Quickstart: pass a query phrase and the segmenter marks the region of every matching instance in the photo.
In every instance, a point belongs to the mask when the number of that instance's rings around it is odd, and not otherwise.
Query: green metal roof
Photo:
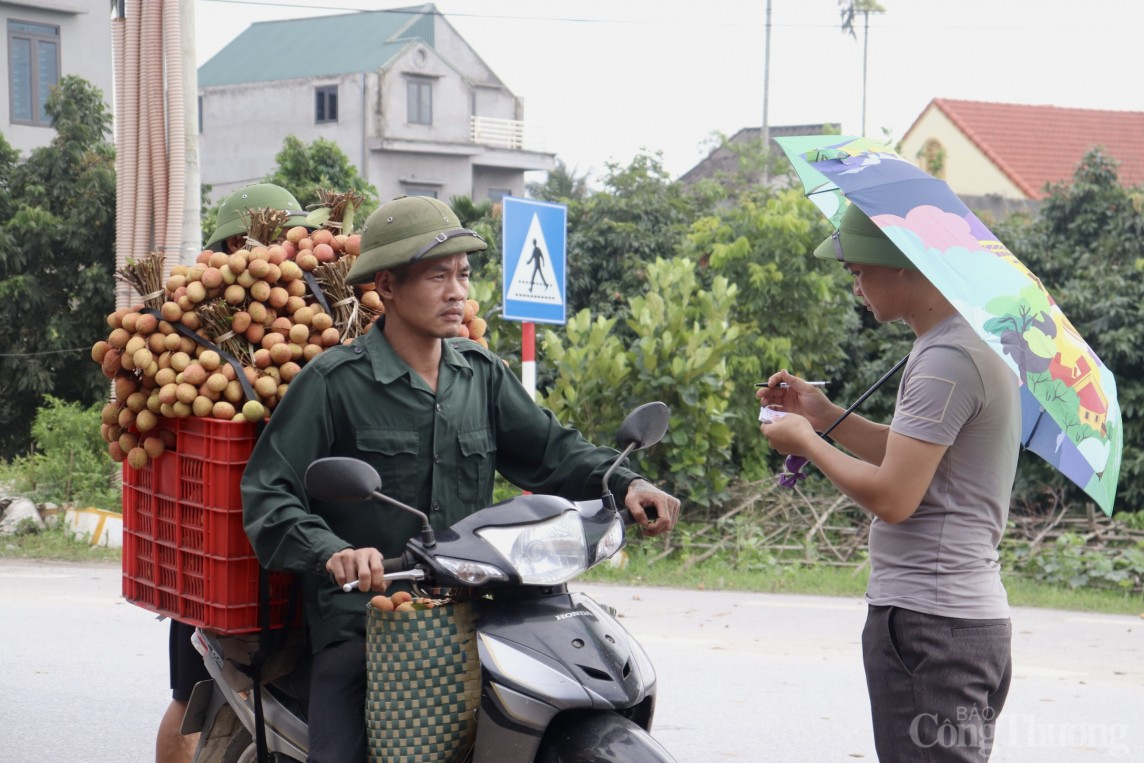
[[[412,40],[417,39],[432,47],[434,43],[434,16],[438,11],[432,3],[420,6],[328,16],[254,23],[198,69],[198,85],[206,87],[299,78],[309,78],[377,70],[385,65]]]

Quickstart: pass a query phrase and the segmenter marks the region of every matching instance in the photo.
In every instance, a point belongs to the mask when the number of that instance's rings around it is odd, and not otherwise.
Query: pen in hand
[[[825,387],[829,385],[829,382],[825,381],[807,381],[806,384],[817,387]],[[776,385],[776,388],[790,388],[790,384],[783,382]],[[758,382],[754,384],[757,387],[769,387],[770,385],[765,382]]]

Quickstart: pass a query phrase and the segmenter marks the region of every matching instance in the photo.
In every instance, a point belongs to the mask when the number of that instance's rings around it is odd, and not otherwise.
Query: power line
[[[200,0],[200,2],[208,2],[229,5],[241,5],[265,7],[289,10],[338,11],[368,13],[390,13],[434,15],[443,18],[466,18],[500,20],[560,22],[592,24],[626,24],[639,25],[672,23],[680,25],[712,27],[739,27],[742,23],[741,19],[732,19],[725,22],[699,21],[692,19],[676,22],[668,22],[663,19],[635,18],[600,18],[545,16],[528,16],[455,12],[445,13],[436,8],[432,13],[407,6],[382,9],[307,3],[299,4],[276,2],[269,0]],[[825,26],[837,26],[833,24]]]
[[[10,358],[31,357],[58,354],[64,354],[78,352],[90,352],[91,347],[85,348],[76,348],[24,353],[0,353],[0,358]]]
[[[432,14],[444,18],[467,18],[524,21],[545,21],[592,24],[672,25],[685,25],[691,27],[725,27],[738,28],[743,25],[743,19],[737,16],[724,22],[692,18],[676,22],[658,18],[598,18],[551,16],[530,16],[472,13],[454,11],[446,13],[434,8]],[[987,21],[960,22],[956,23],[944,21],[939,25],[927,24],[921,27],[901,24],[900,20],[888,18],[878,26],[891,31],[980,31],[984,30],[1005,31],[1022,31],[1064,29],[1103,29],[1104,21],[1080,22],[1071,19],[1067,23],[1034,19],[1011,23],[991,23]],[[204,3],[265,7],[287,10],[375,13],[421,13],[429,15],[429,11],[421,11],[415,6],[404,6],[384,9],[352,6],[342,6],[314,3],[288,3],[275,0],[197,0]],[[841,25],[837,20],[829,23],[812,24],[772,23],[774,28],[803,29],[840,29]]]
[[[211,2],[232,5],[244,5],[296,10],[337,11],[372,13],[382,13],[386,12],[406,14],[417,13],[424,15],[455,18],[475,18],[509,20],[542,21],[557,21],[583,23],[648,23],[648,19],[611,19],[589,18],[556,17],[514,16],[499,14],[485,14],[456,12],[444,13],[435,8],[432,13],[407,6],[383,9],[339,6],[324,4],[296,4],[276,2],[269,0],[199,0],[203,2]],[[729,22],[723,26],[735,26]]]

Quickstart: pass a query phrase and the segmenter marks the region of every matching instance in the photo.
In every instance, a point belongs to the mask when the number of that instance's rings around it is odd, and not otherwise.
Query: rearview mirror
[[[347,457],[327,457],[315,461],[307,468],[304,479],[306,491],[312,496],[322,501],[333,502],[360,502],[368,500],[381,489],[381,478],[373,467],[361,460]]]
[[[621,450],[646,448],[659,442],[666,433],[670,418],[670,410],[665,403],[656,401],[644,404],[633,410],[624,420],[617,435],[617,445]]]

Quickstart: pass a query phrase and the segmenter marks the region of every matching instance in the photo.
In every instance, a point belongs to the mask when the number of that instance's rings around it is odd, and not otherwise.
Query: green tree
[[[11,470],[17,491],[36,501],[70,503],[118,511],[120,504],[117,477],[120,467],[109,457],[106,444],[100,435],[101,401],[87,406],[45,395],[42,406],[36,411],[31,433],[35,448],[32,454],[14,459]]]
[[[309,208],[320,203],[319,189],[338,192],[355,192],[364,196],[365,200],[355,213],[355,229],[360,229],[361,224],[378,205],[378,190],[364,180],[346,155],[335,142],[320,138],[306,144],[296,136],[290,135],[285,140],[282,148],[275,158],[276,166],[273,172],[264,178],[264,182],[274,183],[291,191],[304,208]]]
[[[114,237],[115,193],[114,148],[107,140],[112,120],[100,91],[82,79],[68,75],[54,87],[45,105],[56,133],[49,146],[33,150],[25,162],[17,162],[9,145],[0,139],[0,305],[0,321],[6,327],[0,342],[0,378],[4,386],[0,399],[0,454],[7,459],[29,448],[31,423],[45,393],[65,401],[92,404],[105,397],[107,381],[90,358],[90,346],[106,332],[105,316],[114,308]]]
[[[647,265],[648,290],[627,300],[627,332],[620,332],[618,317],[595,315],[587,308],[572,316],[561,334],[552,329],[543,330],[541,345],[545,362],[555,367],[554,381],[540,399],[565,423],[576,427],[591,440],[604,443],[614,438],[624,414],[639,404],[660,399],[672,409],[671,421],[665,441],[637,457],[641,472],[680,498],[686,506],[711,509],[727,496],[727,488],[737,471],[732,459],[732,393],[727,360],[741,332],[730,315],[739,289],[726,278],[716,277],[706,286],[700,283],[694,262],[684,258],[657,259]],[[635,336],[634,342],[625,338],[628,332]]]
[[[1071,182],[1052,185],[1045,202],[1034,219],[1016,218],[1000,229],[1012,252],[1040,278],[1059,306],[1102,361],[1115,375],[1123,418],[1124,448],[1116,505],[1118,512],[1144,509],[1144,432],[1138,424],[1144,409],[1144,359],[1139,350],[1141,330],[1144,320],[1144,284],[1138,264],[1144,257],[1144,217],[1141,191],[1124,188],[1118,181],[1117,162],[1101,149],[1093,149],[1084,157]],[[1070,500],[1083,502],[1088,499],[1038,458],[1023,458],[1016,495],[1019,500],[1035,504],[1046,488],[1061,488]]]
[[[540,200],[552,202],[565,203],[586,198],[588,191],[586,176],[577,175],[574,169],[569,169],[563,161],[558,159],[554,170],[548,172],[543,183],[528,183],[527,192],[533,197]]]
[[[670,180],[658,155],[638,154],[627,167],[609,164],[603,190],[593,193],[582,200],[570,199],[568,212],[567,303],[570,314],[588,307],[596,314],[606,316],[623,315],[629,298],[646,291],[647,266],[658,258],[673,258],[687,228],[702,208],[696,197],[687,194],[679,183]]]
[[[749,478],[761,477],[766,450],[757,433],[756,410],[750,404],[754,384],[782,367],[807,378],[833,379],[846,378],[850,362],[846,343],[860,325],[846,274],[836,265],[816,261],[809,253],[830,232],[829,224],[799,190],[772,191],[756,186],[693,224],[681,251],[701,264],[700,279],[704,286],[724,277],[739,287],[732,310],[732,321],[745,327],[741,339],[729,351],[730,376],[737,390],[736,399],[743,402],[736,427],[737,459]]]

